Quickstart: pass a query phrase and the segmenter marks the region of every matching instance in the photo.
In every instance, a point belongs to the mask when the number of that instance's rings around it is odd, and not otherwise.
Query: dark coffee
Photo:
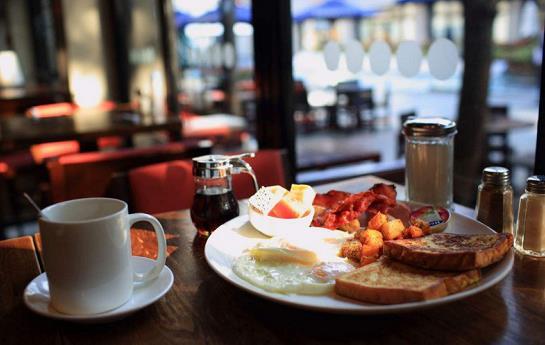
[[[198,231],[199,235],[203,236],[207,236],[218,227],[229,220],[238,216],[239,214],[239,208],[238,203],[234,196],[233,192],[225,188],[215,187],[217,188],[209,188],[205,190],[198,191],[195,195],[191,209],[191,218]]]

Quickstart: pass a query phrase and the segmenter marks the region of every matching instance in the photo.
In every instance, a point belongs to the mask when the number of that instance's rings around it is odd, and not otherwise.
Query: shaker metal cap
[[[407,120],[403,125],[403,132],[406,136],[417,137],[441,137],[456,134],[456,122],[443,118],[433,117],[431,118],[415,118]]]
[[[528,178],[527,181],[526,190],[529,192],[540,194],[545,194],[545,175],[536,175]]]
[[[487,167],[483,169],[482,178],[482,182],[486,184],[501,185],[510,185],[510,170],[506,168],[497,166],[493,166],[491,167]]]
[[[221,178],[230,175],[230,169],[232,166],[229,156],[221,155],[206,155],[193,158],[193,174],[195,177],[210,178]]]

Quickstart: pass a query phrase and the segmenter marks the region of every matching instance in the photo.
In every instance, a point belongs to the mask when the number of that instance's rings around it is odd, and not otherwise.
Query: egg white
[[[350,236],[343,232],[317,228],[308,228],[282,238],[277,237],[262,241],[250,248],[242,255],[235,259],[233,266],[234,273],[248,282],[265,290],[280,293],[290,293],[310,295],[326,294],[334,289],[335,277],[342,273],[352,271],[354,267],[338,256],[339,249],[346,238]]]

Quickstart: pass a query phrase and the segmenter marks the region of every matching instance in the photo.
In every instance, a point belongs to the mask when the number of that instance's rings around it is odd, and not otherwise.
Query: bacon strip
[[[330,229],[336,229],[360,217],[362,213],[369,211],[369,213],[374,214],[380,211],[384,213],[390,208],[396,206],[396,197],[397,193],[394,185],[376,184],[369,191],[353,194],[340,191],[332,190],[324,194],[317,194],[314,202],[314,206],[322,211],[316,213],[312,223],[313,226],[329,228]]]

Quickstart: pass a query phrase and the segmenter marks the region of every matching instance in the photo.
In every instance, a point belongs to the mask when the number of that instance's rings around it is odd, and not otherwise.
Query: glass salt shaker
[[[521,196],[520,200],[514,245],[515,249],[521,254],[539,257],[545,257],[545,175],[531,176],[527,180],[525,193]]]
[[[451,209],[453,204],[452,190],[453,186],[453,147],[454,137],[457,132],[455,122],[444,118],[413,118],[404,123],[403,130],[406,140],[405,149],[406,169],[405,176],[406,196],[409,201],[443,207]]]
[[[510,173],[509,169],[502,167],[488,167],[483,170],[482,181],[478,188],[476,215],[477,220],[487,225],[497,232],[513,233],[513,190],[510,181]]]

